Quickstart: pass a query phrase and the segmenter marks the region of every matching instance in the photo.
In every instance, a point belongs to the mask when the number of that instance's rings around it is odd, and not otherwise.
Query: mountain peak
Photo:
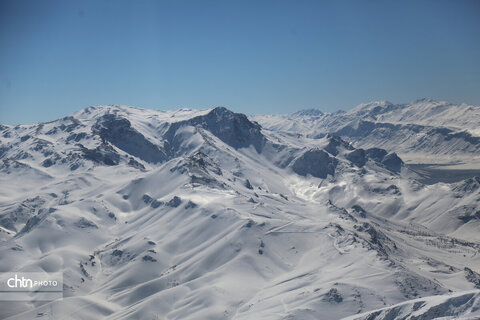
[[[425,98],[420,98],[415,100],[412,104],[426,102],[438,102],[435,100],[430,98],[424,97]]]
[[[232,111],[223,106],[218,106],[213,108],[212,107],[212,112],[221,113],[233,113]]]
[[[315,108],[310,108],[308,109],[303,109],[293,113],[292,115],[295,116],[303,117],[306,116],[321,116],[325,114],[320,110]]]
[[[380,100],[378,101],[372,101],[360,104],[358,106],[351,110],[351,113],[362,113],[370,112],[373,110],[379,110],[387,108],[390,106],[394,105],[394,104],[386,100]]]
[[[139,112],[144,112],[147,110],[140,108],[123,105],[117,105],[111,104],[113,105],[104,105],[90,106],[86,108],[80,110],[73,114],[73,117],[81,119],[92,119],[100,117],[107,114],[116,114],[120,113],[131,114]]]
[[[247,116],[241,113],[236,113],[224,107],[215,107],[206,114],[199,115],[195,117],[178,122],[172,124],[167,135],[168,137],[179,128],[184,125],[200,126],[207,130],[224,142],[235,148],[241,148],[253,145],[258,152],[261,150],[265,141],[265,138],[261,132],[261,127],[258,123],[250,121]]]

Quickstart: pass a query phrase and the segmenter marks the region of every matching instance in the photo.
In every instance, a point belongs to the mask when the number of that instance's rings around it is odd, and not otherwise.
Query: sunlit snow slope
[[[480,178],[471,178],[454,183],[422,184],[390,147],[388,151],[371,147],[360,149],[336,135],[308,136],[266,129],[244,116],[220,107],[201,111],[184,109],[166,112],[118,106],[89,107],[69,117],[48,123],[0,127],[0,271],[61,271],[64,275],[64,300],[51,302],[0,302],[0,318],[19,319],[338,319],[392,319],[392,311],[412,319],[433,319],[432,315],[480,318],[480,232]],[[309,117],[324,117],[311,111]]]

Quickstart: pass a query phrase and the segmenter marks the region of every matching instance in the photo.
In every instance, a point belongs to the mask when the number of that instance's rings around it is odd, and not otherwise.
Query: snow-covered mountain
[[[347,112],[323,113],[318,110],[314,112],[310,110],[297,112],[291,115],[265,115],[251,117],[265,128],[277,131],[300,134],[313,138],[321,137],[329,133],[337,135],[351,142],[357,147],[365,148],[378,147],[398,153],[408,163],[440,163],[444,164],[465,163],[464,168],[480,169],[480,161],[477,156],[480,150],[480,106],[475,106],[464,104],[457,105],[446,102],[436,101],[429,99],[421,99],[409,104],[394,104],[387,101],[378,101],[362,104]]]
[[[118,106],[89,107],[61,120],[38,124],[0,127],[0,271],[59,271],[64,273],[64,300],[49,302],[0,302],[0,318],[17,319],[337,319],[345,317],[364,319],[392,319],[394,313],[413,319],[433,319],[432,315],[480,317],[480,233],[480,178],[474,177],[454,183],[422,184],[418,174],[407,167],[393,148],[381,149],[375,142],[361,150],[360,138],[347,140],[316,128],[312,122],[332,129],[349,117],[354,121],[353,113],[323,114],[312,110],[290,116],[255,117],[260,123],[227,109],[157,111]],[[404,124],[397,118],[398,125],[430,128],[431,124]],[[476,149],[467,149],[464,154],[474,154]],[[370,120],[357,117],[357,123]]]

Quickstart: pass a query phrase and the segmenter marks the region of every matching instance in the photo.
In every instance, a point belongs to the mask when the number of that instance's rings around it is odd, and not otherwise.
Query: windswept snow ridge
[[[469,125],[472,118],[444,119],[452,113],[437,102],[420,101],[411,106],[397,106],[386,103],[362,106],[348,113],[328,114],[310,110],[287,116],[255,117],[258,123],[243,115],[225,109],[158,111],[119,106],[90,107],[65,118],[47,123],[0,127],[0,272],[15,271],[64,272],[64,299],[51,302],[0,302],[0,319],[338,319],[346,317],[353,319],[433,319],[440,316],[466,319],[478,316],[480,288],[480,210],[480,179],[473,177],[452,183],[423,184],[421,176],[406,165],[391,141],[384,149],[372,132],[387,125],[402,130],[430,130],[434,126],[448,126],[438,145],[427,143],[416,150],[447,155],[465,142],[464,154],[477,154],[473,130],[447,140],[446,136],[463,125]],[[431,118],[411,116],[410,109],[431,113]],[[361,133],[365,124],[372,123],[374,129]],[[402,152],[411,142],[397,145]]]

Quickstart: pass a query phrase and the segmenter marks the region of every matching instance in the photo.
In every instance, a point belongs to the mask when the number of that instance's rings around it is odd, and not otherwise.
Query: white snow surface
[[[88,107],[68,117],[47,123],[0,127],[0,271],[64,272],[64,299],[51,302],[0,302],[0,319],[342,319],[395,319],[395,314],[406,319],[472,319],[479,317],[480,303],[480,210],[480,178],[471,178],[453,183],[422,184],[417,177],[392,151],[356,149],[353,144],[331,135],[293,134],[285,131],[304,131],[302,117],[334,120],[335,115],[310,111],[292,118],[272,116],[256,117],[266,128],[226,109],[158,111],[119,106]],[[406,111],[394,121],[410,121]],[[469,119],[459,118],[448,123],[467,123]],[[367,105],[351,113],[372,107]]]

